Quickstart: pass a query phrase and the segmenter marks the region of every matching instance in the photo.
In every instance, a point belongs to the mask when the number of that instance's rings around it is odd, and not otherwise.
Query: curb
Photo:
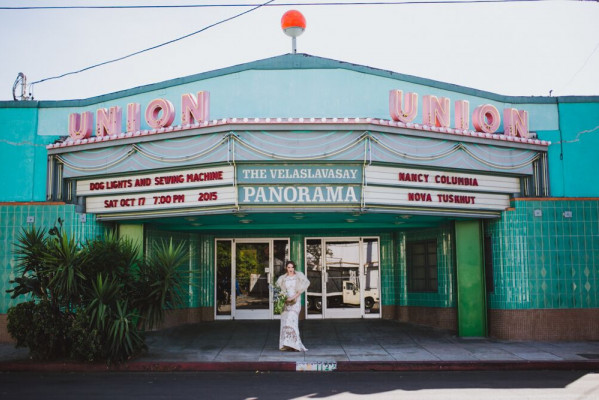
[[[49,362],[45,363],[24,361],[0,362],[0,372],[233,372],[252,371],[257,372],[276,371],[295,372],[297,368],[297,362],[134,362],[112,365],[103,364],[59,362]],[[332,372],[398,371],[406,372],[415,371],[471,371],[536,370],[564,370],[599,371],[599,361],[492,361],[486,362],[461,361],[439,362],[413,362],[341,361],[336,363],[336,367]]]

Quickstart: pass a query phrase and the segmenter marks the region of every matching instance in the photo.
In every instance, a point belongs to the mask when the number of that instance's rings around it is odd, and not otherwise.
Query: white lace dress
[[[300,351],[307,351],[300,338],[299,330],[298,326],[299,314],[301,310],[300,297],[292,304],[285,304],[283,312],[281,314],[280,336],[279,349],[283,350],[291,348]],[[285,285],[285,290],[289,298],[296,294],[296,280],[299,279],[297,275],[284,277],[282,284]]]

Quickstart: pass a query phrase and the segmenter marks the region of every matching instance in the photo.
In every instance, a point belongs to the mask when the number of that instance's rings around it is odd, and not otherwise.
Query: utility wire
[[[276,0],[269,0],[250,9],[242,12],[230,17],[209,25],[199,30],[172,40],[138,51],[130,54],[97,64],[78,70],[51,77],[45,78],[31,83],[31,86],[47,81],[61,78],[67,76],[83,72],[88,70],[119,61],[165,46],[195,35],[221,24],[233,20],[267,5],[275,1]]]
[[[574,80],[579,74],[586,66],[595,53],[599,48],[599,43],[597,43],[597,44],[593,50],[584,62],[583,64],[578,70],[570,79],[566,84],[562,86],[562,89],[567,86],[574,81]]]
[[[59,10],[82,9],[156,9],[179,8],[211,8],[234,7],[264,7],[317,6],[375,6],[388,5],[449,4],[491,3],[537,2],[559,1],[566,2],[581,1],[579,0],[436,0],[427,0],[419,1],[416,0],[412,1],[394,1],[362,2],[324,2],[300,3],[296,2],[290,3],[265,4],[247,3],[225,4],[201,4],[179,5],[153,5],[109,6],[33,6],[11,7],[0,7],[0,10]]]

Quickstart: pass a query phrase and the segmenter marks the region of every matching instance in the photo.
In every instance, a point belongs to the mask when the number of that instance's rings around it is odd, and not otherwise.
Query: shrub
[[[47,244],[45,252],[43,253],[44,267],[43,273],[49,278],[48,289],[51,294],[50,298],[56,302],[59,307],[71,310],[77,308],[81,301],[87,286],[88,279],[83,270],[86,259],[85,254],[75,240],[62,232],[47,240]]]
[[[13,307],[9,308],[7,315],[7,329],[10,334],[16,341],[16,347],[28,347],[32,330],[33,316],[35,305],[34,300],[29,302],[21,303]]]
[[[131,285],[132,273],[132,269],[140,262],[139,257],[139,246],[137,246],[130,240],[117,237],[116,233],[112,232],[107,232],[101,237],[92,240],[88,240],[83,248],[86,260],[85,267],[85,275],[94,279],[98,274],[102,274],[103,276],[116,279],[121,283],[128,286]]]
[[[18,264],[17,272],[21,275],[9,283],[17,283],[16,287],[7,291],[11,296],[12,299],[22,295],[26,295],[30,293],[35,297],[42,299],[47,299],[47,294],[46,289],[48,281],[42,272],[44,265],[44,261],[43,256],[46,249],[46,230],[33,228],[23,231],[19,237],[18,241],[15,245],[17,249],[16,253]]]
[[[182,243],[174,247],[172,240],[168,243],[164,242],[154,246],[146,263],[139,268],[136,280],[136,293],[133,304],[140,312],[142,326],[148,329],[152,329],[163,322],[165,314],[165,309],[171,309],[183,303],[182,286],[185,276],[188,272],[181,269],[187,259],[187,254]]]
[[[116,310],[110,323],[106,340],[106,346],[108,353],[108,361],[114,362],[118,362],[126,360],[138,353],[145,348],[144,340],[137,328],[137,316],[134,311],[130,310],[127,301],[118,301],[116,304]]]
[[[37,302],[22,303],[9,309],[9,333],[17,340],[17,346],[28,347],[32,356],[41,360],[66,356],[81,360],[94,361],[102,359],[112,362],[119,362],[130,358],[145,348],[143,329],[152,328],[163,321],[166,308],[175,307],[182,303],[182,291],[183,275],[188,272],[181,269],[187,257],[183,244],[163,243],[155,248],[145,264],[138,258],[139,250],[131,241],[118,238],[113,232],[80,245],[57,226],[48,231],[32,228],[23,231],[18,240],[17,247],[19,275],[12,282],[17,286],[10,290],[13,298],[24,295],[32,295]]]
[[[94,328],[90,328],[90,320],[86,312],[78,312],[73,320],[69,331],[70,353],[70,357],[77,360],[82,361],[92,362],[100,360],[105,360],[107,357],[103,344],[103,338],[100,332]]]
[[[38,303],[32,302],[21,303],[9,309],[7,319],[7,328],[12,337],[17,340],[17,347],[28,347],[32,358],[42,360],[54,359],[63,357],[67,355],[68,341],[67,334],[70,328],[69,317],[53,307],[49,301],[42,301]]]

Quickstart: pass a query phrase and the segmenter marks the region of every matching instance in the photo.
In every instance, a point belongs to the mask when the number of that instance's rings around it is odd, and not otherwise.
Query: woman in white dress
[[[296,266],[293,261],[286,262],[286,274],[281,275],[277,280],[277,284],[281,290],[282,294],[286,295],[287,299],[281,317],[279,348],[281,350],[307,351],[300,338],[298,323],[301,306],[299,299],[301,294],[307,289],[310,283],[303,273],[295,270]]]

